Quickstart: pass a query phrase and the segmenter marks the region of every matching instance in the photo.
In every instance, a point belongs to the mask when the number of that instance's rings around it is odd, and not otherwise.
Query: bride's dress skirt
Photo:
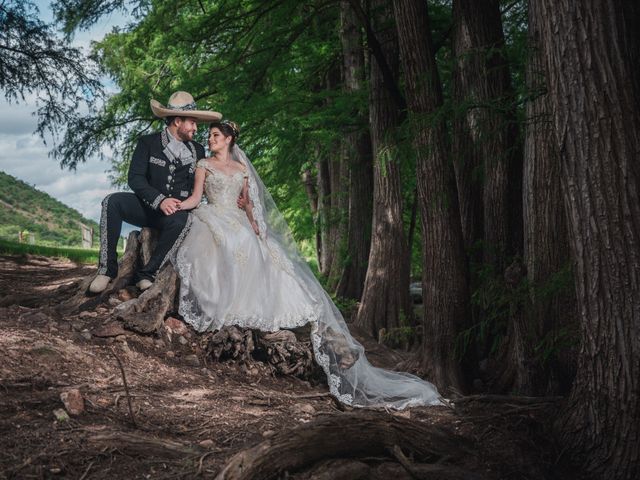
[[[176,260],[177,267],[181,280],[179,314],[199,332],[219,329],[225,325],[236,325],[270,331],[300,326],[318,318],[319,303],[292,275],[292,266],[275,242],[259,238],[253,230],[244,212],[234,205],[230,208],[221,208],[211,205],[202,205],[193,212],[190,230],[179,248]]]
[[[409,406],[441,404],[440,396],[433,385],[407,373],[389,371],[374,367],[366,359],[363,348],[351,335],[338,309],[293,247],[285,250],[286,241],[277,228],[265,228],[261,197],[257,194],[255,172],[248,176],[258,222],[263,226],[260,237],[255,234],[245,213],[237,207],[236,200],[242,188],[244,177],[241,172],[230,176],[210,168],[204,160],[197,165],[207,170],[204,189],[209,203],[195,208],[190,217],[191,223],[173,261],[181,280],[179,299],[179,314],[199,332],[218,330],[226,324],[269,331],[291,328],[311,323],[311,339],[316,361],[325,371],[331,393],[342,402],[355,406],[381,406],[401,409]],[[269,226],[285,222],[280,216],[270,218]]]

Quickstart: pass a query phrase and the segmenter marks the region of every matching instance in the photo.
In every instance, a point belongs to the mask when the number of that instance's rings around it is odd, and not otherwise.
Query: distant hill
[[[0,237],[14,242],[18,240],[18,232],[25,230],[35,235],[36,243],[46,245],[75,246],[81,246],[81,224],[94,228],[94,247],[97,243],[99,235],[99,227],[97,223],[84,217],[77,211],[63,204],[49,195],[6,173],[0,171]]]

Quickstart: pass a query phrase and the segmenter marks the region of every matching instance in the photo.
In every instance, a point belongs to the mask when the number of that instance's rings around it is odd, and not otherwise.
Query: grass
[[[86,264],[97,263],[99,256],[99,249],[87,249],[59,246],[50,246],[34,245],[9,241],[5,239],[0,239],[0,254],[23,255],[27,254],[58,258],[65,258],[80,263]]]

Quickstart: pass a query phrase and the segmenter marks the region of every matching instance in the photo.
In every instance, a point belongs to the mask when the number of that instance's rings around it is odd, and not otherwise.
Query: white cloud
[[[32,185],[80,212],[87,217],[95,220],[99,219],[101,201],[107,194],[117,190],[110,183],[107,172],[108,164],[95,159],[90,159],[87,163],[79,165],[76,171],[62,170],[54,160],[48,157],[48,149],[39,137],[31,134],[26,134],[13,136],[2,132],[0,136],[0,170],[20,179]]]

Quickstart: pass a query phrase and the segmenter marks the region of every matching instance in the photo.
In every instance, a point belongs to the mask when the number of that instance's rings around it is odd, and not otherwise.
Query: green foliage
[[[379,341],[392,348],[404,348],[405,350],[416,340],[417,336],[416,330],[414,327],[406,326],[401,326],[403,327],[392,328],[385,332]]]
[[[553,274],[544,282],[538,285],[532,285],[524,277],[516,287],[508,287],[503,276],[497,274],[491,266],[483,265],[477,266],[472,273],[476,278],[476,286],[472,294],[472,305],[481,320],[459,334],[455,348],[457,357],[462,358],[469,347],[474,344],[481,344],[490,341],[488,354],[494,354],[505,338],[508,326],[516,314],[521,314],[531,307],[532,301],[539,305],[549,305],[553,302],[570,296],[574,287],[573,274],[570,263]],[[535,352],[542,364],[578,342],[578,333],[574,326],[567,323],[560,328],[549,332],[540,339],[536,339]]]
[[[82,246],[81,223],[94,229],[95,235],[99,235],[99,228],[97,223],[83,217],[80,213],[27,184],[5,173],[0,172],[0,229],[0,238],[17,241],[19,232],[27,230],[36,236],[37,243],[42,245],[71,246]]]
[[[494,354],[504,339],[508,326],[517,312],[523,308],[529,297],[529,287],[526,281],[522,280],[517,286],[510,288],[506,284],[503,276],[497,272],[492,265],[483,264],[475,267],[472,276],[476,278],[476,287],[472,293],[471,298],[472,307],[479,312],[480,321],[460,333],[455,348],[457,357],[461,358],[465,355],[467,348],[475,342],[482,344],[490,340],[488,354]]]
[[[334,2],[284,0],[272,2],[234,0],[222,2],[216,1],[165,2],[147,1],[144,16],[125,30],[113,32],[95,47],[95,55],[106,73],[120,87],[120,92],[109,98],[102,109],[93,111],[84,121],[70,127],[63,143],[54,153],[63,164],[72,166],[92,154],[98,154],[102,145],[109,145],[116,153],[112,179],[117,183],[123,183],[133,141],[139,134],[161,128],[161,122],[153,119],[149,107],[149,98],[155,98],[164,103],[173,90],[187,90],[195,96],[199,107],[219,111],[241,125],[240,143],[256,166],[290,225],[297,240],[313,238],[314,225],[300,178],[302,168],[319,155],[331,155],[344,128],[363,128],[353,122],[352,112],[366,105],[366,95],[343,95],[337,82],[340,45],[338,35],[339,10]],[[82,20],[70,14],[69,25],[82,25]],[[82,0],[68,0],[68,4],[87,3]],[[109,2],[116,7],[123,2]]]
[[[37,131],[42,135],[49,133],[56,139],[60,126],[78,119],[80,107],[85,104],[91,106],[96,97],[102,90],[95,63],[84,56],[78,48],[71,47],[68,42],[61,41],[53,27],[40,20],[37,6],[31,0],[3,0],[0,4],[0,92],[9,103],[18,103],[24,101],[26,97],[34,97],[37,102],[36,114],[38,118]]]
[[[357,300],[352,299],[344,297],[332,296],[332,300],[343,316],[347,321],[357,312],[358,302]]]

